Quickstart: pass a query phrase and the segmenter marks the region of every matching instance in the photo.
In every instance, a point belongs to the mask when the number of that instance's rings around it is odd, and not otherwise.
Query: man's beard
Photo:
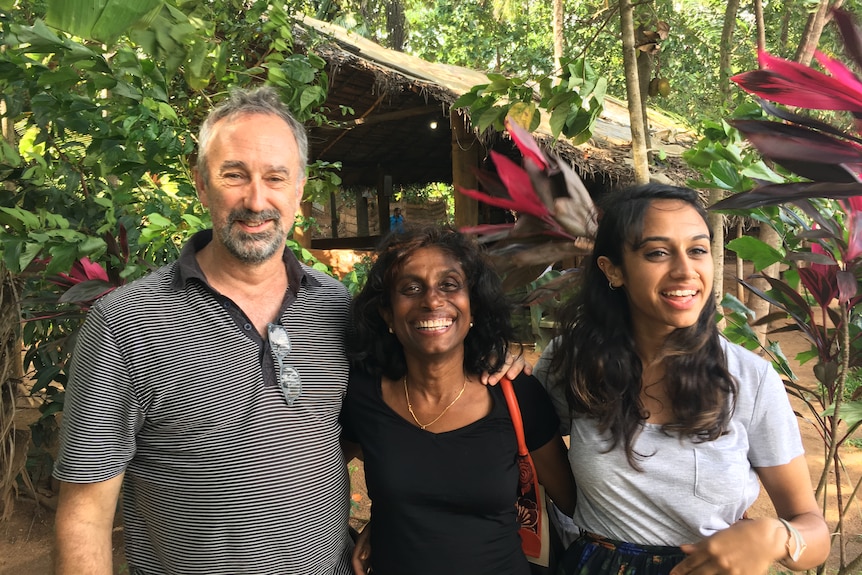
[[[286,236],[281,220],[281,214],[276,210],[266,210],[259,212],[255,212],[245,209],[238,209],[230,212],[224,226],[216,231],[222,243],[230,253],[240,261],[250,264],[259,264],[270,258],[284,247]],[[233,223],[238,220],[247,221],[256,221],[273,220],[275,225],[267,230],[255,233],[251,233],[235,228]]]

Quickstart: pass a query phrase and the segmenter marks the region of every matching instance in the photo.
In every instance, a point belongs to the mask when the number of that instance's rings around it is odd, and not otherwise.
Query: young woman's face
[[[650,338],[665,336],[676,329],[694,325],[712,293],[714,269],[710,248],[710,238],[708,226],[694,207],[681,200],[654,200],[645,214],[641,245],[634,250],[628,244],[624,249],[622,266],[615,266],[606,257],[600,257],[597,262],[612,284],[625,290],[629,301],[635,335]]]
[[[381,311],[383,317],[403,346],[406,355],[439,356],[451,353],[463,353],[463,343],[469,330],[472,319],[468,281],[460,263],[451,255],[437,248],[431,247],[418,249],[407,259],[391,285],[391,309]]]

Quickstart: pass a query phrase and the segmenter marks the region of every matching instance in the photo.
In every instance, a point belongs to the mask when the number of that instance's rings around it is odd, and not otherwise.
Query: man
[[[396,207],[392,216],[390,216],[390,231],[396,233],[404,233],[404,218],[400,209],[402,208]]]
[[[121,485],[126,552],[131,574],[349,574],[349,481],[339,444],[339,414],[349,375],[344,343],[349,297],[340,282],[299,263],[284,244],[303,194],[307,148],[305,131],[290,115],[272,88],[236,92],[211,112],[201,129],[195,182],[202,204],[211,211],[213,229],[194,235],[176,262],[107,295],[92,308],[80,333],[70,368],[59,454],[53,475],[62,482],[56,520],[56,574],[111,574],[111,530]]]

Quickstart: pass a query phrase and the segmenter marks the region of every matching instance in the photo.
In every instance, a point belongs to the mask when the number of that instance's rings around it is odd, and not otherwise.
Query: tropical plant
[[[326,97],[328,83],[324,61],[312,52],[297,55],[293,48],[293,25],[284,6],[258,0],[211,3],[203,0],[130,2],[106,0],[97,3],[68,0],[0,2],[0,113],[4,128],[0,144],[0,174],[5,186],[0,198],[0,255],[8,271],[27,282],[21,291],[26,374],[35,381],[34,392],[43,396],[43,418],[32,430],[36,444],[49,444],[56,430],[53,415],[62,408],[66,361],[87,305],[95,296],[177,258],[182,243],[194,232],[210,225],[193,188],[189,159],[195,145],[193,132],[212,103],[232,86],[274,85],[299,119],[311,123],[324,121],[319,109]],[[311,191],[326,195],[339,180],[331,165],[310,165]],[[310,254],[294,242],[288,243],[300,258],[314,261]],[[49,470],[30,472],[47,478]]]
[[[749,210],[766,206],[780,206],[778,217],[760,219],[766,224],[773,225],[785,241],[779,250],[749,239],[743,247],[759,268],[778,260],[787,267],[781,278],[765,276],[769,289],[760,289],[743,280],[743,285],[772,304],[777,312],[759,321],[790,320],[783,329],[799,331],[811,344],[811,349],[797,357],[801,362],[814,361],[813,372],[820,384],[816,390],[788,381],[788,392],[805,402],[809,417],[825,442],[825,465],[815,492],[825,507],[829,476],[832,472],[837,499],[837,532],[840,554],[839,574],[859,573],[862,555],[846,558],[844,520],[862,485],[861,478],[847,496],[843,491],[842,447],[862,422],[862,401],[845,393],[847,378],[862,365],[862,309],[857,305],[862,299],[859,283],[862,272],[862,189],[862,138],[851,120],[837,115],[837,125],[782,107],[848,112],[857,119],[862,113],[862,82],[848,66],[819,52],[815,57],[828,74],[760,52],[760,69],[737,75],[731,79],[746,91],[782,106],[762,102],[763,109],[779,120],[760,119],[730,121],[764,157],[805,180],[779,183],[761,181],[754,189],[731,196],[715,205],[714,209]],[[836,10],[832,13],[841,33],[847,54],[857,67],[862,67],[862,36],[849,12]]]
[[[541,149],[528,131],[510,117],[505,120],[508,131],[524,158],[521,167],[502,154],[492,151],[491,155],[496,168],[496,173],[480,170],[476,172],[484,191],[464,189],[460,192],[481,202],[518,213],[517,222],[483,225],[465,228],[461,231],[478,235],[481,242],[488,244],[488,252],[495,264],[496,270],[504,277],[504,287],[511,291],[532,283],[551,265],[589,253],[596,227],[594,206],[588,191],[577,174],[569,164],[550,152]],[[574,274],[563,274],[551,282],[535,284],[536,289],[528,293],[527,304],[543,294],[550,294],[563,289],[570,283]]]

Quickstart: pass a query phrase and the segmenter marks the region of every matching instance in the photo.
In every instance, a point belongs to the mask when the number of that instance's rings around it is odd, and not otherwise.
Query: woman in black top
[[[515,432],[500,388],[483,386],[479,374],[498,370],[514,336],[501,282],[475,243],[452,229],[429,228],[391,235],[380,249],[366,285],[353,304],[354,335],[350,349],[355,364],[342,414],[345,438],[361,445],[368,489],[372,501],[371,566],[376,574],[528,574],[529,566],[521,550],[515,506],[518,477]],[[514,382],[523,417],[526,439],[541,482],[560,508],[570,515],[574,508],[575,488],[553,407],[537,380],[522,374]],[[354,569],[362,574],[369,566],[355,556]]]

